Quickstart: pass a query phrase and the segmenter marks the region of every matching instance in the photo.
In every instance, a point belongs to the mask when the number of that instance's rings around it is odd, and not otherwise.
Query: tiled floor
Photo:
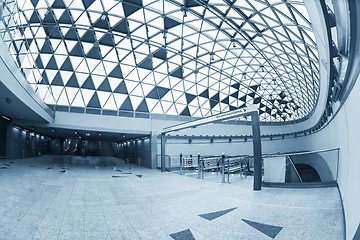
[[[38,158],[0,161],[0,239],[12,240],[37,239],[51,240],[76,239],[187,239],[207,240],[213,239],[343,239],[343,218],[340,199],[337,188],[297,189],[264,188],[260,191],[252,192],[252,177],[244,178],[233,175],[230,180],[231,184],[220,184],[220,177],[215,174],[207,176],[202,180],[173,173],[164,173],[127,164],[117,158],[83,158],[77,157],[69,158],[57,156],[45,156]]]

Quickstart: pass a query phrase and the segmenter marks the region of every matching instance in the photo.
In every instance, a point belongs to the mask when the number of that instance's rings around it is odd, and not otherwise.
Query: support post
[[[254,162],[254,181],[253,190],[256,191],[261,190],[262,178],[262,158],[261,141],[260,128],[259,119],[259,115],[257,111],[251,113],[252,125],[253,144]]]
[[[225,183],[225,155],[226,154],[222,153],[221,164],[221,169],[222,179],[221,183]]]
[[[198,153],[198,179],[201,179],[202,165],[201,167],[200,153]]]
[[[180,164],[180,175],[182,175],[183,169],[183,156],[181,152],[180,155],[180,160],[179,158]]]
[[[165,172],[165,144],[166,138],[165,133],[161,133],[161,172]]]
[[[230,162],[228,158],[227,161],[227,183],[230,183]]]

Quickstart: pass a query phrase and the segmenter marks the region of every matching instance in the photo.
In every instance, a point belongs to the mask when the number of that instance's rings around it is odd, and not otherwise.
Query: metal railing
[[[264,185],[293,184],[308,185],[310,186],[315,185],[336,184],[338,178],[339,158],[339,148],[332,148],[334,149],[329,149],[314,151],[287,153],[282,154],[278,153],[272,154],[267,154],[263,155],[263,167]]]
[[[165,167],[166,171],[178,172],[181,175],[197,175],[197,179],[204,179],[209,173],[219,175],[222,183],[230,183],[230,177],[239,174],[239,178],[245,178],[253,173],[253,157],[248,155],[226,156],[227,155],[207,156],[202,156],[199,154],[181,154],[177,155],[165,155]],[[159,154],[157,157],[158,160],[157,167],[161,169],[161,157]]]

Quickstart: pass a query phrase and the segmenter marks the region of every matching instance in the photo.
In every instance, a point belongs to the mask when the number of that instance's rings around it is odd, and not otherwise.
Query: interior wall
[[[63,141],[59,139],[52,139],[49,143],[49,153],[51,154],[58,155],[62,155],[63,153]]]
[[[28,132],[15,128],[12,123],[7,124],[6,137],[6,158],[8,159],[25,158],[43,155],[48,153],[47,143],[47,139],[38,135],[32,134]]]
[[[109,142],[90,141],[89,140],[86,151],[86,155],[91,156],[112,157],[115,157],[115,152],[111,143]]]
[[[8,121],[2,118],[0,118],[0,158],[5,158],[6,156],[6,131]]]
[[[149,168],[156,168],[156,136],[152,136],[152,137],[136,140],[126,142],[118,145],[117,150],[117,156],[127,162],[137,164],[135,165],[143,166]]]
[[[346,229],[347,239],[352,239],[360,222],[360,215],[358,214],[360,211],[360,185],[360,133],[359,122],[360,114],[358,110],[358,100],[360,97],[360,86],[358,81],[356,86],[340,111],[335,118],[325,129],[314,135],[308,138],[309,144],[319,148],[338,147],[340,148],[339,157],[339,169],[338,182],[343,201],[346,223]]]
[[[360,98],[360,83],[358,80],[352,92],[340,110],[332,121],[323,129],[317,133],[301,137],[275,140],[262,141],[262,153],[290,152],[305,151],[312,151],[337,148],[340,148],[339,155],[338,182],[339,187],[343,201],[346,225],[346,231],[347,239],[353,239],[360,222],[360,201],[360,189],[359,185],[360,181],[360,129],[359,125],[360,113],[358,109],[358,102]],[[228,155],[247,154],[252,155],[252,141],[245,142],[243,141],[238,142],[234,141],[230,142],[216,139],[211,144],[209,139],[203,140],[193,140],[189,144],[189,138],[167,139],[165,155],[178,155],[181,153],[186,154],[219,155],[223,152]],[[161,147],[159,137],[156,151],[160,152]]]

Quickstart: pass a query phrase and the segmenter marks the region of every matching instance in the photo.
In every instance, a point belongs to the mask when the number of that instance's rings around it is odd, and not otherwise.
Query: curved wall
[[[347,239],[353,239],[360,223],[360,201],[360,125],[360,113],[359,109],[360,89],[360,82],[357,81],[351,93],[342,107],[333,120],[323,129],[315,134],[294,138],[262,141],[262,152],[264,153],[323,150],[324,149],[340,148],[339,155],[338,184],[343,201],[346,225],[346,233]],[[190,144],[187,139],[167,139],[166,154],[171,155],[177,155],[181,153],[190,154],[200,153],[206,155],[218,155],[224,152],[229,155],[242,154],[252,154],[252,141],[230,142],[225,139],[219,139],[214,136],[214,142],[209,144],[209,139],[199,140],[194,139]],[[228,128],[219,128],[219,124],[202,129],[204,134],[216,127],[219,134],[223,129],[227,133]],[[240,125],[239,128],[232,126],[234,134],[245,127]],[[261,133],[266,132],[270,127],[261,127]],[[187,132],[189,137],[192,133],[196,136],[195,130]],[[160,151],[160,144],[158,144],[158,154]]]

